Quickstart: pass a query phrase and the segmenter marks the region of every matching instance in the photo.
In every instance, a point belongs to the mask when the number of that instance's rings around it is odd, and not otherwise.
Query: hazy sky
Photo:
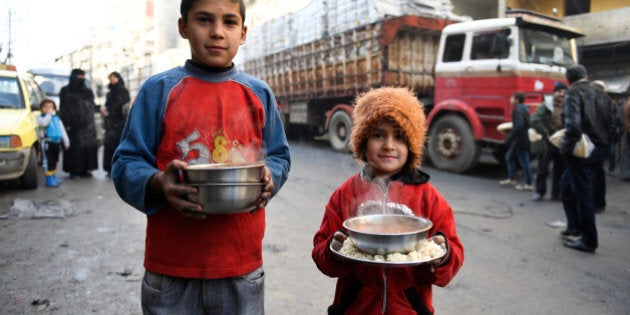
[[[127,3],[131,1],[145,1],[143,0],[0,0],[0,41],[2,49],[0,53],[0,62],[5,60],[9,46],[9,25],[11,29],[11,50],[13,57],[11,61],[21,70],[25,71],[30,68],[51,65],[56,57],[63,55],[80,48],[87,44],[98,42],[98,39],[88,38],[95,28],[106,27],[116,21],[107,21],[108,17],[116,18],[117,3]],[[311,0],[296,0],[289,2],[285,0],[258,0],[256,8],[248,8],[248,15],[268,18],[294,10],[305,5]],[[180,1],[178,0],[155,0],[159,1]]]
[[[0,54],[0,61],[4,61],[8,52],[9,25],[11,30],[11,37],[12,63],[18,66],[19,70],[27,70],[32,67],[50,64],[58,56],[81,47],[86,40],[90,30],[103,22],[103,15],[99,13],[107,1],[100,0],[0,0],[0,40],[2,47]]]

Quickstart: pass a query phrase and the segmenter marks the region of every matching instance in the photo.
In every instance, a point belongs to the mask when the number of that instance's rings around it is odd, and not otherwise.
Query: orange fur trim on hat
[[[404,166],[412,170],[421,167],[424,146],[426,139],[426,128],[425,123],[426,119],[423,108],[423,104],[418,100],[413,92],[405,88],[383,87],[371,90],[358,96],[356,100],[353,112],[353,119],[354,123],[349,144],[354,156],[362,161],[367,163],[365,152],[367,145],[367,141],[373,127],[384,120],[390,119],[398,125],[406,136],[409,152],[408,161]]]

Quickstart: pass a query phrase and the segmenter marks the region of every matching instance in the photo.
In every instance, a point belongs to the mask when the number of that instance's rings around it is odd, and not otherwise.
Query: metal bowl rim
[[[428,231],[433,227],[432,221],[426,218],[418,216],[414,216],[401,214],[369,214],[371,215],[358,216],[347,219],[343,222],[343,227],[350,231],[350,232],[364,235],[385,236],[400,236],[411,235]],[[400,217],[406,217],[415,219],[419,221],[422,221],[428,225],[423,228],[407,232],[397,233],[370,233],[354,229],[348,226],[350,221],[358,220],[360,218],[379,217],[377,216]]]
[[[245,169],[251,168],[255,168],[264,167],[265,165],[264,161],[260,162],[252,163],[214,163],[200,164],[190,165],[184,168],[185,171],[198,171],[219,170]]]
[[[204,186],[217,186],[221,187],[242,186],[264,186],[265,184],[266,183],[258,182],[239,182],[237,183],[197,183],[183,184],[181,185],[189,187]]]

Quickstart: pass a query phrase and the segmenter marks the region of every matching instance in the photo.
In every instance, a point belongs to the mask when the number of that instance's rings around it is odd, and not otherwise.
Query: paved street
[[[561,229],[550,225],[565,218],[560,203],[550,201],[532,202],[529,193],[501,187],[496,183],[506,175],[504,169],[494,164],[483,164],[469,174],[457,175],[426,168],[434,184],[454,209],[459,233],[465,248],[465,262],[458,275],[446,288],[434,287],[434,304],[438,314],[625,314],[630,310],[628,295],[630,291],[630,217],[628,213],[630,183],[608,176],[608,206],[605,213],[596,215],[600,246],[594,255],[564,248],[557,235]],[[120,201],[110,180],[99,170],[92,179],[66,180],[60,189],[40,188],[34,191],[22,191],[3,186],[0,191],[0,215],[6,216],[0,223],[0,314],[140,314],[139,297],[145,226],[144,216]],[[266,279],[266,314],[324,314],[332,299],[335,281],[320,273],[311,260],[312,238],[320,223],[324,207],[332,191],[359,168],[350,155],[335,153],[325,144],[295,141],[291,143],[293,164],[289,180],[281,192],[268,206],[264,252]],[[35,202],[32,213],[65,218],[16,218],[15,205],[28,208],[28,200]]]

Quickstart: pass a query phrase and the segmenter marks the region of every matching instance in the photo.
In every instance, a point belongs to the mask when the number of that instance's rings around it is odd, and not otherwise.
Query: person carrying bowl
[[[338,278],[333,303],[328,309],[328,314],[433,314],[432,295],[432,285],[445,286],[454,278],[463,263],[464,249],[456,231],[456,226],[452,209],[435,187],[429,183],[429,175],[421,170],[422,157],[426,130],[423,106],[411,91],[405,88],[384,87],[375,89],[358,96],[353,113],[354,124],[350,141],[350,148],[356,158],[364,165],[360,172],[350,177],[335,190],[327,203],[320,228],[314,235],[312,257],[319,271],[330,277]],[[432,221],[433,225],[426,236],[446,249],[446,254],[440,258],[425,264],[392,268],[373,264],[344,260],[333,253],[330,249],[331,242],[344,242],[348,235],[343,226],[343,221],[356,216],[374,214],[385,212],[423,217]]]
[[[116,190],[124,201],[147,215],[146,239],[144,265],[146,270],[142,284],[142,308],[144,314],[264,314],[264,278],[262,244],[265,227],[265,208],[268,200],[278,192],[287,179],[290,168],[290,152],[275,97],[268,85],[259,79],[244,73],[235,66],[233,59],[246,37],[244,0],[181,0],[178,33],[189,42],[191,57],[184,65],[152,76],[142,86],[129,113],[118,148],[114,153],[112,175]],[[263,178],[264,188],[256,210],[231,214],[205,214],[201,205],[192,202],[184,196],[200,192],[198,187],[179,184],[178,172],[192,164],[235,163],[253,163],[263,159],[265,163]]]

